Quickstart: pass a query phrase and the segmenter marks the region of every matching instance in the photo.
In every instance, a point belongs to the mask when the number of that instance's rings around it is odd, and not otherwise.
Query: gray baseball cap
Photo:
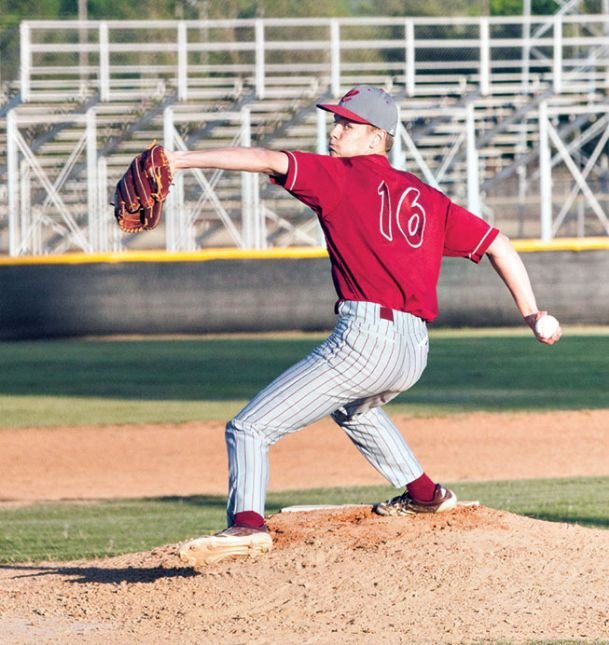
[[[318,108],[328,111],[358,123],[369,124],[387,131],[390,135],[395,136],[397,130],[398,116],[398,110],[396,102],[388,93],[381,89],[370,85],[358,85],[349,90],[340,100],[338,104],[317,104]]]

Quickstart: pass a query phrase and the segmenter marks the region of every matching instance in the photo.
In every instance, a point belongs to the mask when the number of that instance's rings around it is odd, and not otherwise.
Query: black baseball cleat
[[[452,510],[457,506],[457,498],[454,492],[436,483],[436,486],[433,499],[427,502],[416,500],[409,496],[407,491],[402,494],[391,499],[374,505],[372,510],[380,515],[387,516],[399,516],[423,513],[440,513]]]

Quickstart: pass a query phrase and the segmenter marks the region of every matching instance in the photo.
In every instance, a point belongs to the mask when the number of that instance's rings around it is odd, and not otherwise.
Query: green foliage
[[[256,3],[257,15],[264,17],[331,17],[353,15],[351,11],[347,0],[307,0],[307,3],[300,0],[260,0]],[[383,11],[381,15],[385,15]]]
[[[171,19],[175,18],[198,19],[204,18],[221,19],[264,17],[397,16],[466,16],[489,12],[493,15],[520,15],[523,11],[523,0],[451,0],[410,0],[407,4],[400,0],[300,0],[197,0],[149,0],[144,3],[126,3],[121,0],[87,0],[88,19]],[[24,19],[76,19],[78,15],[78,1],[71,0],[0,0],[0,27],[17,24]],[[535,15],[550,15],[555,13],[559,6],[556,0],[532,0],[531,12]],[[600,11],[599,0],[589,0],[577,8],[583,13]]]
[[[284,0],[150,0],[144,3],[127,3],[120,0],[87,0],[87,18],[91,20],[218,19],[280,18],[394,16],[427,16],[431,17],[493,15],[520,15],[523,10],[523,0],[454,0],[450,3],[443,0],[412,0],[406,4],[401,0]],[[19,67],[19,23],[24,20],[45,19],[77,19],[79,3],[75,0],[0,0],[0,81],[17,78]],[[532,0],[532,14],[554,14],[558,8],[556,0]],[[578,7],[580,12],[597,13],[603,11],[602,0],[587,0]],[[390,52],[369,50],[364,54],[367,58],[396,56]],[[445,26],[436,37],[445,38],[456,36],[457,32]],[[283,37],[297,39],[298,27],[287,30]],[[232,57],[233,63],[241,60],[242,52],[224,52]],[[53,64],[71,66],[75,61],[58,59]],[[511,37],[512,31],[494,34],[506,38]],[[425,60],[434,60],[432,52],[424,52]],[[354,56],[353,52],[347,51],[346,56]],[[358,37],[366,38],[363,31]]]
[[[488,0],[491,15],[522,15],[524,11],[524,0]],[[561,4],[555,0],[531,0],[531,15],[554,15],[559,9]],[[600,0],[583,0],[578,3],[578,10],[580,14],[593,13],[598,13],[603,11]]]
[[[489,0],[490,11],[491,15],[523,15],[523,0]],[[555,0],[531,0],[531,15],[551,15],[557,12],[558,6]]]
[[[94,20],[137,20],[174,19],[177,17],[176,12],[176,3],[168,0],[140,3],[135,2],[131,3],[120,0],[88,0],[88,18]]]
[[[147,550],[163,544],[176,543],[195,536],[221,530],[225,524],[225,498],[221,496],[200,496],[104,501],[94,503],[51,503],[13,508],[0,508],[0,562],[7,563],[48,560],[60,561],[116,555],[122,553]],[[568,522],[596,528],[609,528],[609,478],[564,479],[450,484],[461,499],[476,499],[486,506],[549,521]],[[285,506],[301,504],[329,504],[370,503],[391,497],[396,491],[386,487],[356,487],[352,488],[320,489],[269,494],[267,508],[269,513],[275,513]],[[84,575],[112,575],[108,572],[86,568],[73,570]]]
[[[406,3],[402,0],[351,0],[350,5],[352,15],[387,16],[431,16],[435,17],[479,15],[481,7],[481,2],[470,0],[453,0],[449,2],[445,0],[410,0]]]
[[[66,18],[71,16],[62,14],[62,0],[0,0],[0,26],[14,25],[25,19],[47,19]],[[73,4],[76,9],[77,5],[75,1]]]

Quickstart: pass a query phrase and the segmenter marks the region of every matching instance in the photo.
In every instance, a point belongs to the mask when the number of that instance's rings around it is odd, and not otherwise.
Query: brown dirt
[[[181,566],[174,545],[104,560],[0,566],[0,643],[72,643],[119,645],[125,643],[246,643],[397,644],[529,642],[533,640],[569,639],[595,643],[609,637],[609,532],[543,522],[479,507],[435,517],[381,518],[364,508],[277,515],[269,519],[275,550],[261,559],[218,563],[200,574]],[[224,493],[226,474],[222,424],[179,426],[0,430],[0,494],[5,503],[26,503],[35,499],[89,498]],[[536,414],[479,414],[430,419],[396,419],[431,475],[446,481],[609,475],[609,410]],[[280,442],[271,450],[273,489],[383,483],[336,428],[325,421]]]

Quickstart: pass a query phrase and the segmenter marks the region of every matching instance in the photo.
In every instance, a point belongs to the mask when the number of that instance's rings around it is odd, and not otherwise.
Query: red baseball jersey
[[[446,195],[424,183],[411,173],[394,169],[384,155],[371,155],[346,158],[337,158],[302,152],[288,152],[289,166],[287,175],[275,181],[316,212],[324,232],[331,262],[333,282],[340,300],[369,301],[395,310],[408,312],[428,321],[435,319],[438,313],[437,285],[443,255],[464,257],[478,263],[499,232],[483,220],[450,200]]]

